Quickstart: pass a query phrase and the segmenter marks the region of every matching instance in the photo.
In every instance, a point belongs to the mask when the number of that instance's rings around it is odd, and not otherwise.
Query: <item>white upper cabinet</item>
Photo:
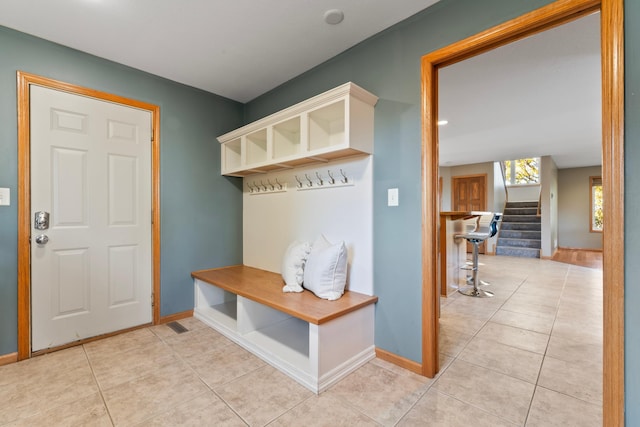
[[[223,175],[234,176],[243,176],[299,166],[362,154],[373,154],[374,106],[379,98],[351,82],[338,87],[218,137],[221,147],[221,171]]]

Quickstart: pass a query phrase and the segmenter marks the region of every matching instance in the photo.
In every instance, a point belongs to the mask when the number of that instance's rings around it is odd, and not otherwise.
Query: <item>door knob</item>
[[[41,235],[36,236],[35,240],[37,244],[43,245],[47,243],[49,240],[48,236],[43,234]]]

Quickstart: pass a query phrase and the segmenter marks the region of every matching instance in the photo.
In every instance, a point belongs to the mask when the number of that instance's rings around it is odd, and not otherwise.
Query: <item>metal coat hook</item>
[[[305,173],[305,176],[308,182],[307,186],[310,187],[314,186],[312,181],[309,177],[308,174]]]
[[[340,172],[343,177],[343,179],[341,179],[341,182],[345,184],[346,184],[348,183],[348,179],[346,175],[345,174],[341,168],[340,171]]]
[[[277,185],[278,189],[278,190],[282,190],[283,189],[283,185],[279,182],[277,178],[276,177],[275,181]]]
[[[295,178],[298,184],[297,185],[298,188],[302,188],[303,187],[303,183],[301,181],[297,176],[298,175],[294,175]]]
[[[275,189],[274,185],[271,182],[269,178],[268,181],[269,189],[272,191],[276,190]]]
[[[319,186],[323,186],[324,184],[324,182],[320,174],[318,173],[320,172],[317,172],[315,173],[318,179],[318,184]]]
[[[331,185],[335,184],[335,180],[329,169],[327,172],[329,177],[328,181]]]
[[[262,180],[260,182],[262,190],[263,191],[267,191],[267,187],[265,185]]]

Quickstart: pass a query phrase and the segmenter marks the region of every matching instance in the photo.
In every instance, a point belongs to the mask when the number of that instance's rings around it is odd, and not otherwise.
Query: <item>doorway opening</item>
[[[624,164],[623,150],[624,86],[623,2],[619,0],[575,0],[556,2],[424,56],[422,60],[423,142],[422,146],[423,230],[423,298],[422,369],[424,375],[432,377],[439,371],[438,352],[438,320],[439,296],[437,264],[439,244],[436,237],[439,217],[438,190],[438,84],[438,69],[530,35],[600,10],[601,18],[603,165],[603,192],[606,202],[604,214],[608,222],[603,236],[604,336],[604,355],[603,359],[604,377],[603,408],[605,425],[620,425],[624,423],[624,349],[623,345],[624,325],[624,240],[619,236],[624,236],[624,190],[623,186]]]

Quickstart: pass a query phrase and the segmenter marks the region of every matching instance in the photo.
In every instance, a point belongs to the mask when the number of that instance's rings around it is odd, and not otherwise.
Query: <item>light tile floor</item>
[[[548,261],[500,257],[482,257],[481,273],[496,294],[493,299],[476,299],[457,294],[442,300],[441,335],[441,372],[435,380],[421,377],[377,358],[317,396],[194,318],[179,321],[190,331],[179,335],[165,325],[140,330],[0,367],[0,425],[23,426],[103,426],[122,425],[167,426],[189,425],[198,426],[480,426],[600,426],[602,422],[602,271]]]

